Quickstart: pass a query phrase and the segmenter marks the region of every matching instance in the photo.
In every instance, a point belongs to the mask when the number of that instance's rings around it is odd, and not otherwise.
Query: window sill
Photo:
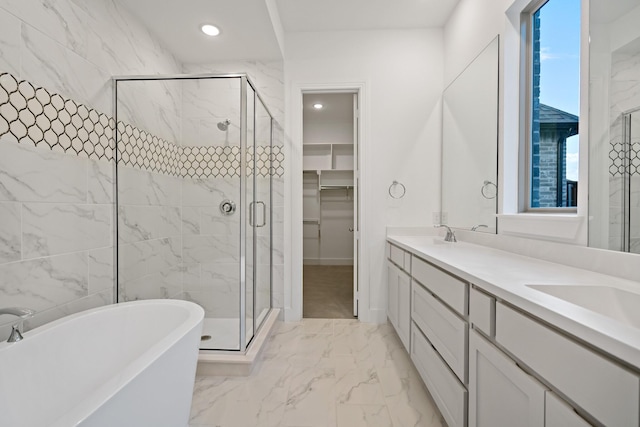
[[[574,213],[560,213],[556,214],[550,213],[545,214],[531,213],[520,213],[518,214],[502,214],[498,215],[498,226],[499,234],[511,235],[570,243],[579,243],[581,239],[581,232],[585,217]]]

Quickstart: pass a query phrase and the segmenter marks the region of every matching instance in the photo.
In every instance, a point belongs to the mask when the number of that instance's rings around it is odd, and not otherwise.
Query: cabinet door
[[[410,349],[410,335],[411,313],[410,298],[411,300],[411,279],[409,275],[403,272],[399,272],[397,296],[398,301],[397,324],[397,332],[408,352]]]
[[[545,407],[545,388],[533,378],[519,368],[514,362],[474,331],[471,330],[469,346],[470,357],[469,406],[469,427],[495,427],[499,426],[520,427],[544,427]]]
[[[545,419],[545,427],[590,427],[591,425],[577,414],[573,409],[552,392],[546,392]]]
[[[390,321],[397,330],[398,318],[398,293],[399,269],[389,262],[387,263],[388,275],[388,298],[387,315]]]

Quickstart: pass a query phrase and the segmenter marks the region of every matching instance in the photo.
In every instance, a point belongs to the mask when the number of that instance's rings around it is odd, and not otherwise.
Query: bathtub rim
[[[24,333],[24,340],[33,339],[42,334],[63,324],[83,317],[92,316],[105,311],[131,310],[133,306],[172,306],[187,309],[188,314],[187,318],[168,334],[141,353],[119,372],[115,373],[113,377],[88,394],[85,398],[75,403],[70,410],[50,422],[52,427],[60,426],[77,425],[87,418],[102,404],[112,398],[135,378],[158,359],[170,348],[195,329],[201,327],[204,316],[204,310],[197,304],[182,300],[157,299],[153,300],[141,300],[107,305],[83,311],[66,316]],[[0,344],[0,357],[4,350],[10,349],[20,345],[20,343],[5,343]],[[197,359],[197,347],[193,357]]]

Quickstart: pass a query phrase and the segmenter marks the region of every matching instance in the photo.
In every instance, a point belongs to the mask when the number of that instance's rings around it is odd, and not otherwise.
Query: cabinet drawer
[[[602,423],[609,426],[638,426],[640,407],[640,380],[637,376],[595,352],[498,302],[496,309],[496,340],[514,355],[570,399]]]
[[[495,317],[495,299],[473,288],[470,288],[469,295],[469,316],[470,322],[478,329],[490,337],[493,337],[495,333],[495,327],[494,323]]]
[[[411,357],[416,367],[449,427],[462,427],[467,425],[467,391],[448,368],[428,341],[414,324],[411,329]]]
[[[403,269],[405,269],[404,261],[405,257],[405,251],[391,244],[390,249],[390,259],[398,266]]]
[[[444,272],[424,261],[414,256],[412,263],[412,276],[418,281],[461,315],[466,316],[467,288],[467,284],[459,279]]]
[[[413,280],[412,287],[412,305],[411,316],[413,321],[418,325],[429,340],[460,380],[465,384],[467,379],[466,372],[467,339],[468,330],[467,323],[454,314],[451,310],[438,301],[435,297],[418,283]]]
[[[591,425],[581,417],[568,405],[552,392],[547,392],[545,396],[545,427],[590,427]]]

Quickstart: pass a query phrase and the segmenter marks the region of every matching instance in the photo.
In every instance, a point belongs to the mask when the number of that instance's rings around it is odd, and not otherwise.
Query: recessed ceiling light
[[[220,34],[220,29],[215,26],[210,24],[206,24],[201,26],[201,29],[204,34],[211,36],[216,36]]]
[[[312,106],[316,109],[321,109],[323,108],[323,104],[319,103],[316,103]]]

